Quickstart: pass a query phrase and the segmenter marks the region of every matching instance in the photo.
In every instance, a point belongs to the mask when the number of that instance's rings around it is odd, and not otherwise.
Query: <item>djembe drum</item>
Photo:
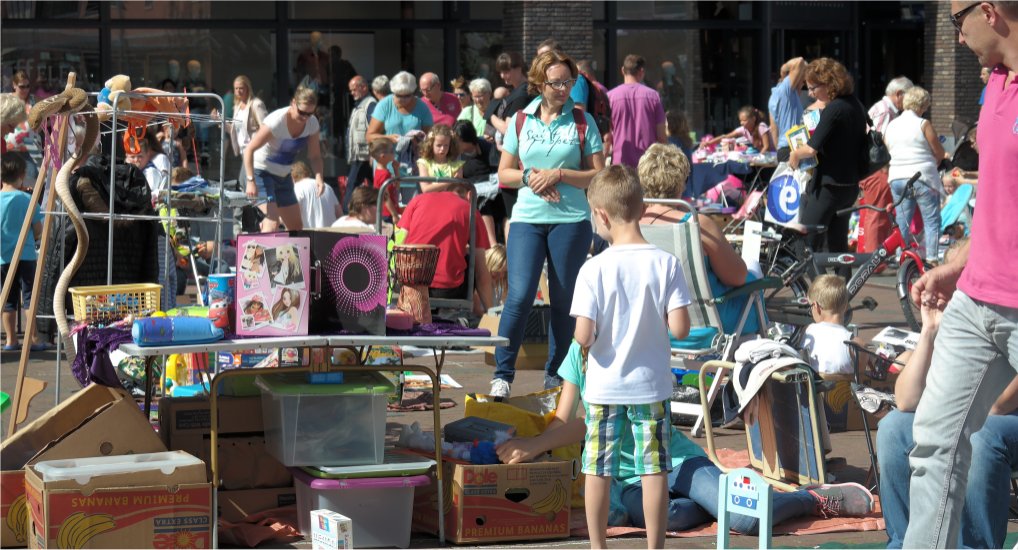
[[[394,246],[394,252],[396,277],[401,286],[397,303],[397,307],[413,316],[416,323],[425,324],[432,322],[429,295],[429,287],[434,277],[440,251],[438,247],[433,245],[420,244]]]

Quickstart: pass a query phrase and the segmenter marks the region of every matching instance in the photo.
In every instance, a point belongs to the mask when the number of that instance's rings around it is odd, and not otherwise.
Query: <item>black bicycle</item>
[[[837,211],[838,216],[862,210],[872,210],[887,215],[893,228],[891,234],[875,253],[827,253],[815,252],[810,245],[815,236],[827,230],[824,226],[805,226],[800,224],[776,225],[775,244],[771,249],[765,264],[767,275],[780,278],[785,285],[764,296],[769,319],[775,323],[775,338],[786,340],[793,345],[798,344],[807,325],[813,323],[807,297],[809,286],[814,278],[830,271],[849,271],[851,275],[846,284],[851,304],[868,279],[898,251],[897,293],[907,325],[915,332],[921,328],[919,309],[910,298],[911,286],[931,267],[918,252],[919,244],[913,235],[911,242],[906,243],[894,215],[894,211],[906,197],[914,196],[914,187],[921,175],[918,171],[908,181],[902,197],[887,209],[865,204]],[[867,296],[847,311],[845,322],[849,322],[853,311],[860,309],[874,310],[878,304],[873,298]]]

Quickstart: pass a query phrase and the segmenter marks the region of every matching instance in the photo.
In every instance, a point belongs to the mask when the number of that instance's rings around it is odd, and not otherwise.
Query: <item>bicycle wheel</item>
[[[922,326],[920,308],[911,300],[911,290],[913,285],[922,275],[919,267],[914,260],[906,257],[900,264],[897,274],[897,287],[901,305],[905,319],[912,331],[919,332]]]
[[[765,307],[772,326],[769,334],[773,339],[786,342],[794,347],[798,345],[806,326],[813,322],[809,309],[807,294],[811,281],[800,261],[789,255],[781,255],[769,266],[767,275],[780,278],[785,282],[784,286],[765,295]]]

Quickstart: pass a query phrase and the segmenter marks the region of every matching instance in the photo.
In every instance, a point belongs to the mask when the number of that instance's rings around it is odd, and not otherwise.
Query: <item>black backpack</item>
[[[606,92],[600,87],[596,85],[593,79],[585,73],[581,73],[585,78],[587,82],[588,92],[586,110],[593,118],[600,133],[605,134],[611,130],[611,108],[609,99]]]

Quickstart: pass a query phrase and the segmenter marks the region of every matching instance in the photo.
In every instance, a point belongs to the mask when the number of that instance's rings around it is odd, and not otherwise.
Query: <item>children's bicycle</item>
[[[769,318],[775,323],[776,337],[786,340],[793,345],[798,344],[805,327],[813,322],[807,298],[808,289],[813,279],[829,270],[851,270],[851,276],[846,284],[850,303],[861,290],[866,282],[881,266],[885,266],[898,249],[897,293],[906,322],[914,332],[921,328],[919,308],[910,299],[911,286],[931,267],[918,252],[919,244],[913,235],[911,242],[906,243],[894,215],[894,211],[906,197],[914,196],[914,187],[921,175],[917,171],[908,181],[902,197],[887,209],[865,204],[837,211],[838,216],[866,209],[884,213],[890,220],[892,232],[875,253],[815,253],[809,244],[815,236],[827,230],[824,226],[804,226],[799,224],[778,226],[777,243],[772,249],[767,267],[767,275],[781,278],[785,285],[764,296]],[[868,295],[847,311],[845,322],[850,321],[852,312],[859,309],[874,310],[878,303]]]

